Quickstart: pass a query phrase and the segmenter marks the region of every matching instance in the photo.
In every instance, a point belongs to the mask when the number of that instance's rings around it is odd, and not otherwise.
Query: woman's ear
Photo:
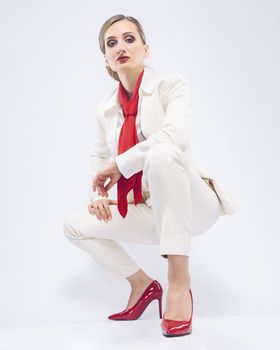
[[[145,58],[149,57],[150,50],[149,49],[149,45],[147,44],[145,44]]]

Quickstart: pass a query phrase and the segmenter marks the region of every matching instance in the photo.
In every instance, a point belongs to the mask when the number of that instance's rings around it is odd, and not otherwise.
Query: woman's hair
[[[105,54],[105,34],[109,27],[114,23],[121,20],[126,20],[130,21],[136,25],[137,29],[138,32],[142,40],[143,44],[146,44],[146,40],[145,36],[144,31],[141,24],[135,18],[131,16],[127,16],[120,14],[119,15],[115,15],[107,19],[102,26],[99,33],[99,43],[100,49],[103,54]],[[114,72],[111,68],[106,66],[106,68],[110,76],[114,79],[120,82],[117,72]]]

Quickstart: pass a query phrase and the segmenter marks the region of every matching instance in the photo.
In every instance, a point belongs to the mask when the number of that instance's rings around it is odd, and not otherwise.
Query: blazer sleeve
[[[98,194],[97,189],[94,193],[92,186],[92,181],[98,171],[107,166],[113,159],[109,149],[106,142],[106,137],[104,123],[102,117],[101,107],[102,105],[102,101],[98,103],[97,110],[97,118],[95,124],[95,139],[94,144],[90,152],[91,187],[90,192],[90,200],[95,200],[104,198],[111,199],[108,197],[104,197]]]
[[[163,92],[160,98],[165,112],[165,116],[162,128],[161,130],[152,134],[144,141],[138,143],[123,153],[115,157],[115,160],[120,171],[126,179],[142,170],[144,166],[144,160],[146,152],[150,149],[150,147],[158,143],[172,143],[178,146],[183,152],[187,149],[190,141],[191,119],[192,110],[189,85],[184,77],[178,73],[169,73],[163,81]]]

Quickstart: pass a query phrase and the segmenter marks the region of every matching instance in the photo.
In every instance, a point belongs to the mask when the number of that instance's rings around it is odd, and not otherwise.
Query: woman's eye
[[[132,41],[128,41],[130,42],[134,41],[134,37],[129,37],[127,39],[131,40]]]
[[[115,41],[113,40],[107,42],[107,46],[112,47]],[[127,37],[126,40],[128,40],[129,43],[132,43],[134,41],[134,37]]]

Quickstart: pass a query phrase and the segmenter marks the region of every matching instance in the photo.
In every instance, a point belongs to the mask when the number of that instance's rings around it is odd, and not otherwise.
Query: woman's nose
[[[126,51],[122,48],[118,48],[117,50],[118,54],[121,54],[125,52]]]

